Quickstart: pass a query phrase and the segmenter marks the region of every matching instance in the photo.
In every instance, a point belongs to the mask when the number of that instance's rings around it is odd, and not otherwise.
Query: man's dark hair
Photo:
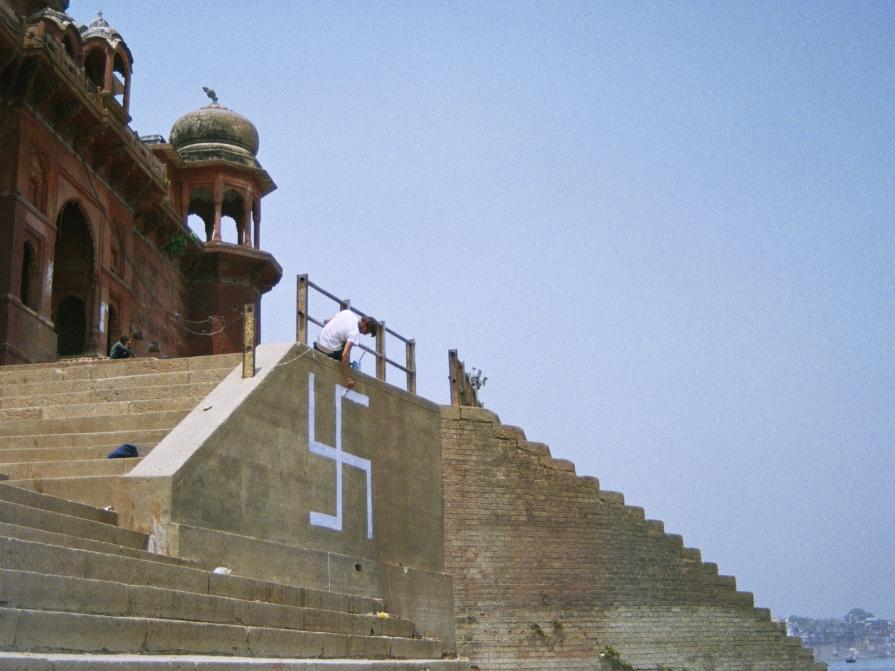
[[[370,316],[362,316],[362,321],[367,329],[371,335],[376,335],[380,327],[379,322],[374,318]]]
[[[119,340],[119,341],[123,343],[127,343],[130,339],[131,338],[127,335],[122,335]]]

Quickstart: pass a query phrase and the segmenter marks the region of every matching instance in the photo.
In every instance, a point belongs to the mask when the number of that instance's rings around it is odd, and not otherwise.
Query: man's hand
[[[347,389],[352,389],[356,382],[349,376],[350,360],[350,351],[353,343],[349,340],[344,347],[341,360],[345,385]]]

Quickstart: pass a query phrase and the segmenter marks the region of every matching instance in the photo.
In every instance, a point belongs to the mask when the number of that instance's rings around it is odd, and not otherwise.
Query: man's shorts
[[[326,352],[321,349],[315,341],[314,345],[314,349],[337,361],[341,361],[345,345],[344,342],[339,349],[332,352]]]

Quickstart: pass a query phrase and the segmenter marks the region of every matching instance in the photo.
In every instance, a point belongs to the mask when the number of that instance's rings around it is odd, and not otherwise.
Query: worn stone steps
[[[121,443],[112,443],[78,447],[15,448],[0,448],[0,463],[12,463],[34,461],[44,462],[49,461],[67,461],[91,459],[105,459]],[[149,443],[135,444],[141,457],[145,456],[150,453],[157,442]]]
[[[472,668],[468,661],[448,659],[444,660],[427,659],[407,660],[310,659],[247,657],[238,656],[226,657],[203,655],[104,654],[82,655],[59,653],[30,653],[0,652],[0,671],[103,671],[116,669],[143,671],[268,671],[274,669],[281,671],[468,671]]]
[[[93,400],[77,403],[60,399],[57,404],[34,404],[0,408],[0,421],[10,421],[18,419],[52,419],[70,417],[84,417],[108,415],[116,415],[177,410],[191,410],[207,394],[195,395],[181,395],[172,390],[168,393],[160,394],[160,398],[141,398],[129,400]],[[63,397],[72,396],[64,393]]]
[[[152,385],[145,384],[144,376],[136,376],[128,379],[133,381],[133,386],[106,387],[98,381],[93,384],[93,388],[74,391],[61,391],[57,389],[40,393],[25,394],[20,396],[0,396],[0,410],[10,410],[18,408],[44,408],[48,406],[90,404],[130,401],[141,401],[188,397],[201,398],[206,395],[216,386],[215,382],[171,384],[167,383]]]
[[[127,430],[138,431],[154,429],[165,429],[169,430],[185,417],[188,411],[170,411],[168,412],[156,412],[119,416],[75,417],[55,419],[13,420],[0,422],[0,436],[21,436],[60,433],[76,433],[87,432],[91,433],[120,431]]]
[[[0,522],[53,532],[77,536],[88,539],[145,550],[147,546],[147,536],[143,534],[111,524],[46,510],[19,503],[0,501]]]
[[[119,485],[120,475],[91,475],[75,477],[47,477],[17,480],[9,484],[21,489],[52,496],[61,499],[79,502],[86,505],[102,509],[114,504],[112,491]]]
[[[442,644],[437,640],[349,634],[153,618],[94,615],[80,613],[4,608],[0,609],[0,649],[13,651],[153,653],[220,654],[269,657],[360,658],[439,659],[442,655]]]
[[[285,605],[221,596],[185,592],[163,588],[126,584],[105,580],[86,579],[0,569],[0,601],[7,608],[78,613],[119,617],[148,618],[322,632],[368,636],[413,637],[413,623],[394,617],[379,617],[375,614],[358,614],[300,606]]]
[[[141,558],[112,555],[105,553],[0,536],[0,568],[84,579],[106,580],[128,584],[167,588],[180,591],[238,598],[356,613],[376,612],[382,609],[381,600],[289,586],[238,576],[217,574],[190,566],[173,565],[152,556]]]
[[[0,536],[4,537],[72,548],[92,551],[114,555],[119,555],[177,565],[200,568],[195,560],[153,553],[145,550],[70,534],[44,530],[38,528],[0,522]]]
[[[38,509],[111,525],[117,525],[118,518],[117,513],[81,503],[45,494],[39,493],[4,483],[0,483],[0,501],[15,503]]]
[[[161,428],[157,429],[134,429],[94,432],[77,432],[41,434],[33,434],[13,436],[0,436],[0,450],[9,449],[54,448],[58,447],[67,448],[103,445],[119,445],[123,443],[129,443],[141,446],[145,444],[157,444],[169,432],[171,428]]]
[[[4,386],[13,384],[43,382],[54,382],[62,380],[82,380],[164,373],[205,370],[210,369],[233,368],[241,362],[241,353],[228,355],[214,355],[168,359],[138,358],[122,360],[96,360],[3,366],[0,370],[0,385]]]
[[[15,481],[49,478],[70,478],[86,476],[113,475],[121,475],[129,472],[143,459],[139,457],[110,459],[101,456],[100,458],[80,460],[57,460],[8,463],[0,461],[0,474],[5,474],[13,485]],[[0,460],[4,456],[0,452]]]
[[[31,382],[0,384],[0,398],[11,398],[46,394],[73,393],[100,391],[123,390],[143,387],[147,388],[184,385],[215,384],[233,369],[230,367],[223,367],[158,373],[145,373],[138,375],[117,375],[112,377],[76,379],[42,380]]]

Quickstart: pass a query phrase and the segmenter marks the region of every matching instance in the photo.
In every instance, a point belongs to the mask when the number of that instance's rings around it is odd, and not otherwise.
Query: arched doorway
[[[57,345],[57,352],[59,356],[70,356],[83,353],[86,343],[86,335],[87,325],[85,303],[76,296],[67,296],[59,305],[56,312],[56,323],[58,336]]]
[[[89,314],[92,314],[92,296],[94,287],[93,264],[93,247],[89,223],[80,208],[71,202],[65,205],[57,220],[57,232],[53,276],[53,302],[58,356],[69,356],[84,353],[88,341]]]

